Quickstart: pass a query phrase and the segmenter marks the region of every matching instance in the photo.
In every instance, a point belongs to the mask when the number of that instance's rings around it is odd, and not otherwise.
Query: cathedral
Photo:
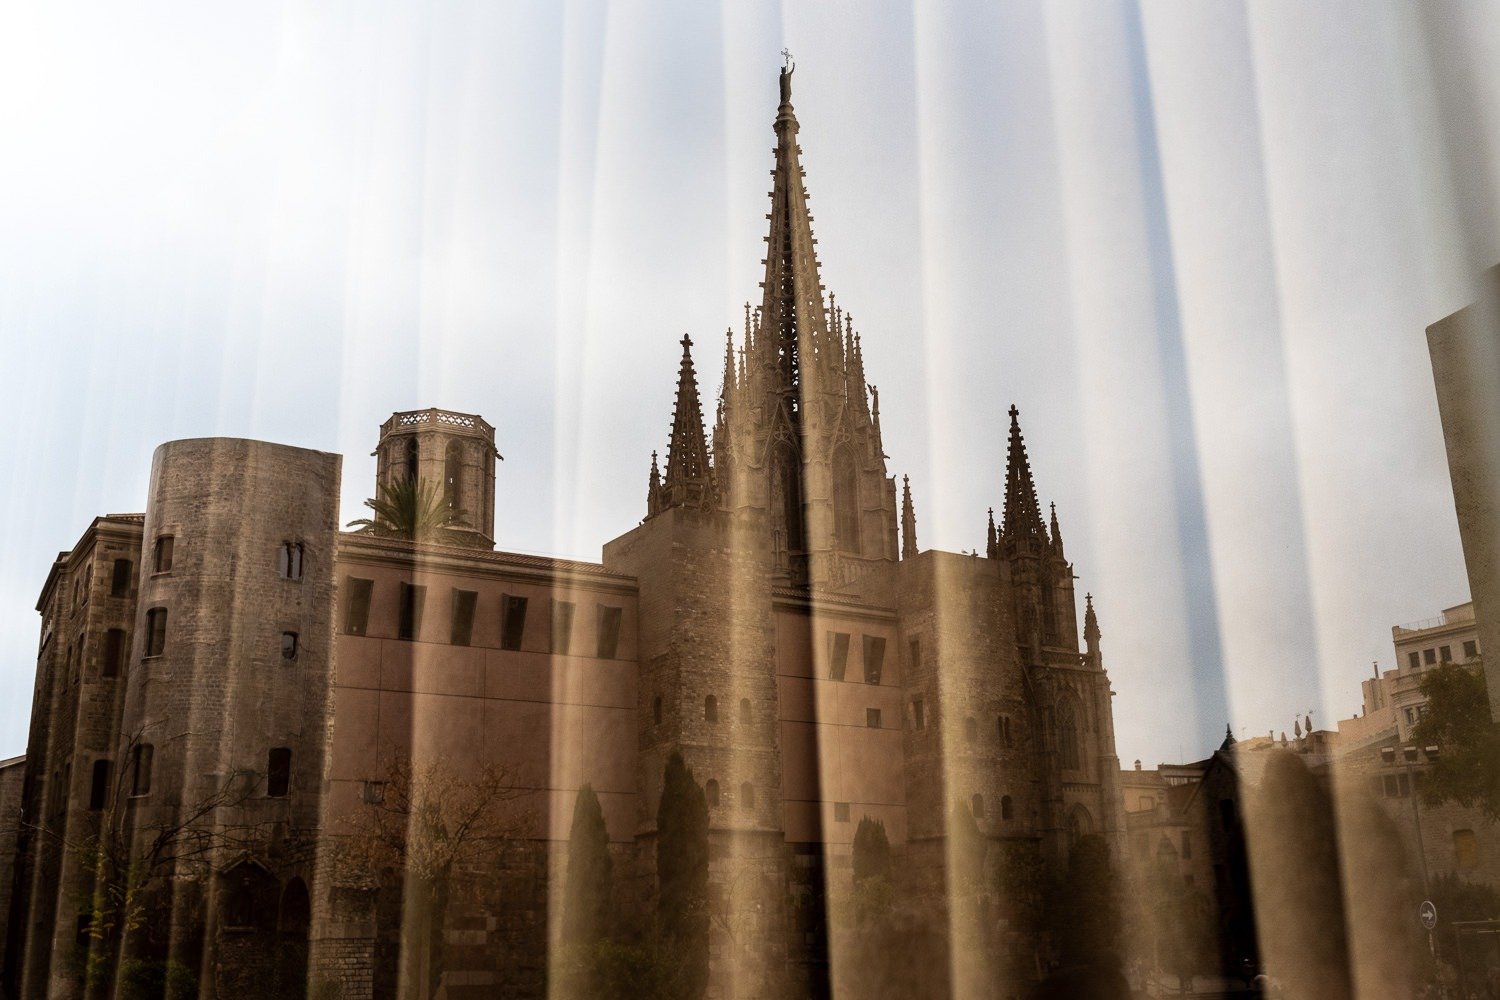
[[[1001,975],[959,947],[964,920],[999,952],[1028,953],[1030,932],[1007,906],[1007,871],[1058,871],[1079,838],[1096,833],[1118,852],[1122,825],[1111,701],[1092,601],[1080,610],[1057,511],[1040,503],[1015,407],[984,541],[968,554],[921,549],[913,485],[890,472],[860,334],[821,282],[792,100],[792,68],[781,70],[767,254],[759,304],[726,339],[718,398],[705,408],[690,339],[684,336],[669,441],[651,460],[640,521],[586,562],[507,552],[495,537],[496,429],[479,416],[435,408],[396,413],[379,428],[375,496],[428,495],[448,515],[441,539],[402,532],[380,511],[364,531],[340,528],[340,456],[280,444],[222,438],[170,441],[156,449],[143,513],[100,515],[50,568],[38,602],[41,630],[21,812],[3,972],[7,995],[23,998],[109,996],[143,956],[168,962],[208,997],[393,997],[403,962],[432,965],[415,996],[546,996],[576,800],[587,784],[604,813],[621,924],[647,924],[656,907],[658,810],[668,759],[681,755],[709,811],[710,997],[851,995],[851,955],[837,915],[851,880],[852,841],[862,819],[879,820],[888,836],[899,897],[940,901],[927,911],[950,925],[952,982]],[[411,951],[409,917],[379,866],[351,875],[340,848],[363,813],[389,805],[396,761],[410,761],[410,774],[503,775],[507,836],[454,892],[434,951]],[[955,820],[978,832],[978,852],[956,848]]]

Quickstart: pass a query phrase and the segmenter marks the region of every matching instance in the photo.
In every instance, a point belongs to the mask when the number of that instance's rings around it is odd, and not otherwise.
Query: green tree
[[[472,546],[479,544],[479,537],[474,533],[460,529],[467,515],[466,511],[450,506],[440,492],[438,484],[423,480],[400,478],[389,484],[379,484],[376,498],[366,499],[365,504],[375,516],[350,521],[348,526],[376,536],[455,545]]]
[[[608,833],[599,801],[590,784],[585,784],[578,791],[569,839],[567,876],[563,917],[563,940],[565,944],[592,946],[602,940],[610,930],[611,918],[613,862],[608,850]]]
[[[681,997],[694,998],[704,995],[708,977],[709,913],[707,895],[708,871],[708,812],[704,793],[678,753],[673,753],[665,767],[663,788],[657,816],[657,866],[659,886],[658,912],[662,935],[681,964]]]
[[[1484,672],[1469,665],[1446,664],[1425,674],[1420,688],[1427,701],[1426,713],[1410,735],[1417,746],[1438,746],[1442,751],[1424,775],[1421,788],[1424,801],[1434,804],[1445,800],[1481,810],[1491,820],[1500,819],[1500,729],[1491,718]]]
[[[893,889],[891,881],[891,853],[888,837],[882,821],[865,816],[857,826],[852,846],[852,862],[855,916],[863,922],[882,916],[890,910],[893,900]]]

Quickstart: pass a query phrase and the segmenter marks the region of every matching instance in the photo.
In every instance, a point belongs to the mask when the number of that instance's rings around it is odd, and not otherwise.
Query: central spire
[[[1013,404],[1009,410],[1010,422],[1006,493],[1004,502],[1001,541],[1012,549],[1038,546],[1047,540],[1046,529],[1043,522],[1024,440],[1019,425],[1018,410]]]
[[[770,218],[761,313],[761,334],[756,345],[766,352],[761,359],[772,366],[779,391],[787,395],[794,412],[800,407],[796,398],[808,389],[801,384],[805,368],[823,355],[830,340],[809,209],[805,180],[796,138],[799,128],[791,101],[792,67],[789,57],[779,76],[780,102],[774,128],[777,137]]]

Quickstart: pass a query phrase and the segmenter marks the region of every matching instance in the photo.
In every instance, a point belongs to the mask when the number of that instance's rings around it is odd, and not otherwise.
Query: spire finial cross
[[[788,49],[784,47],[780,52],[784,60],[784,68],[788,71],[795,69],[795,63],[792,55]]]

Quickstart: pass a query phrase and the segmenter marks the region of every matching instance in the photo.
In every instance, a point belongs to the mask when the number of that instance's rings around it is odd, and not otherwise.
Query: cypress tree
[[[707,985],[709,921],[707,898],[708,858],[708,813],[704,793],[678,753],[673,754],[665,766],[663,789],[657,816],[657,865],[659,885],[659,917],[662,933],[680,961],[682,970],[682,997],[701,997]]]
[[[576,799],[569,840],[567,877],[563,917],[563,939],[565,943],[592,946],[605,937],[610,925],[612,886],[612,859],[608,851],[608,833],[598,798],[588,783],[580,788]]]
[[[859,823],[853,840],[852,853],[853,878],[856,886],[872,878],[890,878],[891,871],[890,846],[883,822],[864,815]]]

